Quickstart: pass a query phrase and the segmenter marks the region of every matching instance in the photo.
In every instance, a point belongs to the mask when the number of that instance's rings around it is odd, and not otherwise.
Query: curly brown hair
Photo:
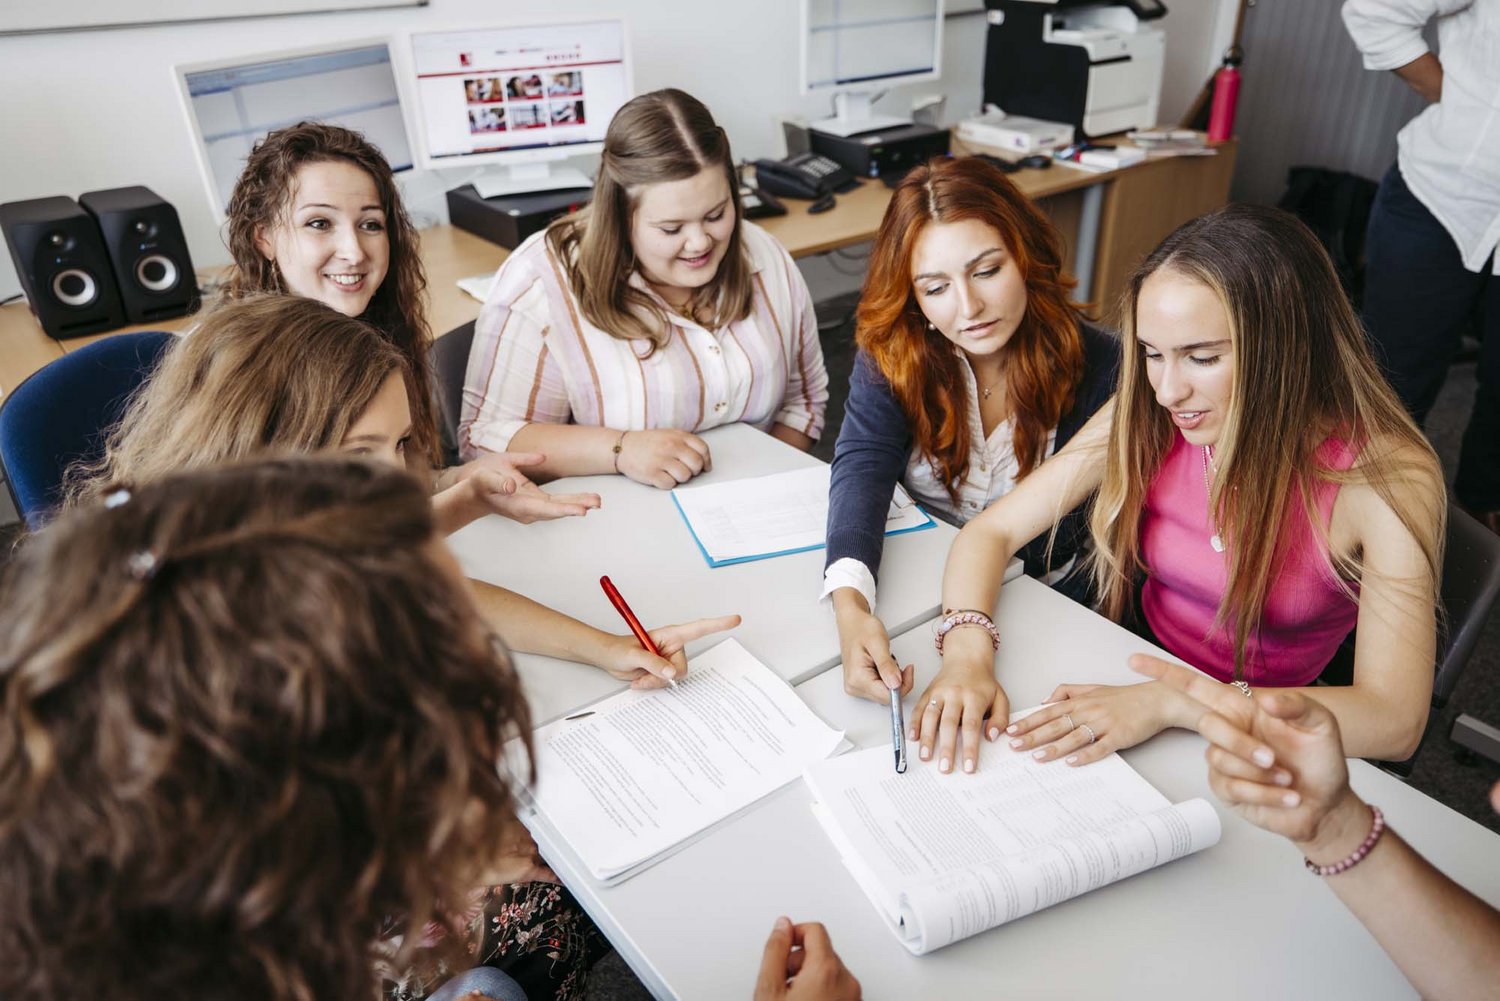
[[[435,548],[431,503],[414,476],[354,459],[279,458],[174,476],[65,514],[22,546],[0,592],[0,699],[0,996],[35,999],[184,997],[372,1001],[379,993],[373,957],[379,923],[394,916],[403,946],[394,961],[410,961],[426,927],[481,880],[513,815],[510,788],[497,767],[508,739],[529,750],[529,717],[515,673]]]
[[[304,122],[267,133],[253,148],[232,193],[227,214],[227,242],[233,261],[224,293],[235,300],[259,292],[284,292],[277,271],[256,246],[257,233],[267,232],[284,220],[292,204],[298,171],[307,164],[344,161],[364,171],[374,182],[385,217],[391,264],[390,272],[375,293],[361,318],[372,324],[402,352],[410,375],[409,395],[413,412],[414,455],[423,456],[431,466],[441,463],[440,435],[431,395],[431,375],[427,355],[431,334],[425,311],[426,276],[420,259],[418,234],[403,206],[391,168],[379,150],[356,131],[322,123]]]

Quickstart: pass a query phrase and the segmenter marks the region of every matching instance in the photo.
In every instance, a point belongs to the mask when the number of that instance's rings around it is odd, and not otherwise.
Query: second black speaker
[[[190,313],[198,307],[199,296],[197,280],[177,213],[172,205],[142,185],[84,193],[78,200],[97,219],[111,262],[129,323],[145,323]]]

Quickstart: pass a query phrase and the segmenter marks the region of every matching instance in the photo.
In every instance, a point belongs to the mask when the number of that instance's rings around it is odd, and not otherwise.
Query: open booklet
[[[940,774],[934,761],[913,760],[907,774],[892,773],[890,747],[879,746],[810,766],[804,776],[815,797],[813,809],[855,879],[909,951],[921,955],[1218,843],[1221,829],[1216,810],[1201,798],[1173,805],[1116,754],[1076,769],[1059,761],[1041,763],[1000,743],[982,743],[978,772]]]
[[[826,726],[784,682],[732,638],[695,657],[676,688],[622,692],[536,730],[533,739],[538,782],[522,816],[542,846],[555,845],[573,853],[595,877],[609,884],[619,883],[685,845],[711,827],[795,779],[808,765],[848,747],[842,733]]]
[[[677,487],[671,495],[710,567],[718,567],[822,548],[826,544],[830,467],[821,463],[810,467],[713,484]],[[885,535],[894,535],[932,527],[936,523],[911,497],[901,485],[897,483],[887,514]]]

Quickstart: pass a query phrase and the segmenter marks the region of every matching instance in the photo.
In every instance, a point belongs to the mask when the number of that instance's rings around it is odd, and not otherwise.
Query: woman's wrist
[[[1331,865],[1349,857],[1363,843],[1370,833],[1373,822],[1373,815],[1369,807],[1350,789],[1346,787],[1343,794],[1331,809],[1318,820],[1309,839],[1294,842],[1306,858],[1316,865]]]
[[[857,588],[850,586],[843,586],[835,589],[830,596],[836,618],[841,619],[850,616],[862,616],[871,614],[870,608],[864,596]]]

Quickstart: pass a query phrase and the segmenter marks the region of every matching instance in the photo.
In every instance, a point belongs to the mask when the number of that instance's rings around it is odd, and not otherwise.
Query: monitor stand
[[[837,93],[834,97],[836,113],[834,117],[811,122],[809,127],[820,132],[845,137],[861,133],[895,128],[911,124],[910,120],[893,116],[876,114],[873,110],[874,95],[868,91],[846,91]]]
[[[549,162],[513,165],[503,169],[487,169],[471,182],[480,197],[485,198],[532,193],[542,191],[578,188],[588,189],[593,187],[593,181],[579,169],[564,167],[555,167]]]

